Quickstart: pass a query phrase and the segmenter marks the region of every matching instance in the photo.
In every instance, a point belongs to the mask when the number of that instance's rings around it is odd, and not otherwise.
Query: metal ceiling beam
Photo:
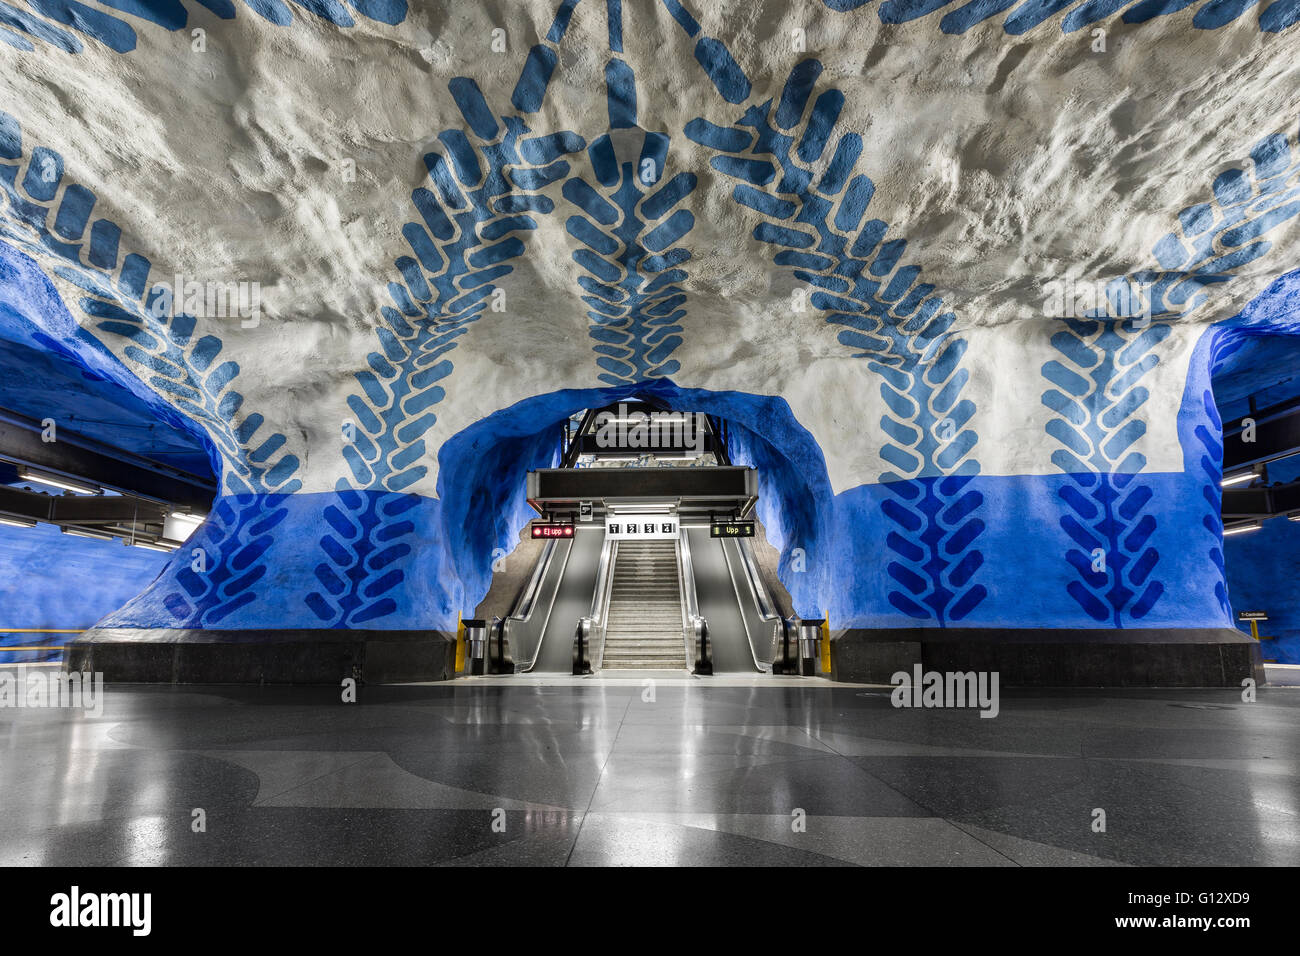
[[[128,496],[112,496],[48,495],[0,486],[0,513],[63,525],[83,525],[129,523],[159,523],[164,521],[169,510],[165,505]]]
[[[64,431],[58,432],[56,442],[42,441],[42,423],[0,408],[0,458],[58,476],[88,481],[120,492],[173,503],[181,508],[207,511],[216,492],[216,486],[212,481]]]
[[[1300,511],[1300,480],[1288,484],[1253,488],[1223,488],[1221,513],[1224,521],[1229,522],[1253,518],[1265,519]]]
[[[1253,412],[1249,417],[1254,420],[1253,441],[1245,441],[1246,436],[1253,434],[1243,427],[1239,418],[1234,424],[1225,423],[1223,465],[1224,474],[1240,471],[1252,465],[1276,460],[1300,453],[1300,403],[1288,402]]]

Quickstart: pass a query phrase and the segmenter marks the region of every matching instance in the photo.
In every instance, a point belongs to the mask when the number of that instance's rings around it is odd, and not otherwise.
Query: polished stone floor
[[[108,690],[102,717],[64,709],[0,709],[0,865],[202,864],[699,865],[1300,865],[1300,688],[1263,688],[1253,704],[1232,690],[1003,692],[999,716],[982,720],[974,710],[892,709],[887,690],[771,677],[748,681],[475,679],[440,685],[364,688],[360,703],[342,704],[332,688],[118,686]],[[1105,811],[1106,832],[1093,832],[1097,808]]]

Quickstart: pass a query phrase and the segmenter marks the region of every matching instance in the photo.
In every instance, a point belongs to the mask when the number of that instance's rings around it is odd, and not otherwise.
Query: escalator
[[[770,672],[783,653],[778,645],[787,625],[773,608],[747,540],[711,538],[709,527],[683,528],[678,539],[608,541],[600,524],[577,529],[572,539],[548,542],[529,582],[505,624],[505,637],[520,671],[574,674],[575,632],[582,621],[587,627],[588,657],[599,670],[696,670],[701,652],[697,637],[691,637],[700,621],[707,629],[707,648],[713,674]]]
[[[579,530],[575,535],[567,564],[560,583],[535,663],[531,670],[550,673],[571,673],[575,625],[578,620],[590,612],[604,536],[599,528]]]
[[[575,626],[579,619],[588,614],[592,605],[604,540],[602,528],[578,528],[571,540],[548,541],[532,579],[505,624],[506,638],[519,670],[550,673],[571,673]]]
[[[752,673],[760,670],[752,650],[724,546],[735,543],[711,538],[709,528],[692,528],[685,532],[691,553],[699,615],[707,621],[714,673]]]
[[[699,615],[708,622],[709,644],[714,673],[770,673],[781,655],[780,640],[788,624],[777,613],[754,559],[750,541],[746,539],[712,538],[708,527],[685,529],[682,542],[684,559],[693,569],[695,596]]]

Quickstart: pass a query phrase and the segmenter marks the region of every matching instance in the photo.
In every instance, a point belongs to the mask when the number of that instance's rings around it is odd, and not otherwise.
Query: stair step
[[[605,669],[652,670],[686,670],[685,662],[677,661],[670,663],[661,661],[643,660],[614,661],[603,665]]]
[[[615,646],[620,649],[631,647],[651,647],[666,648],[680,647],[684,641],[681,634],[673,636],[622,636]]]
[[[615,565],[609,606],[606,618],[606,633],[603,651],[603,666],[612,669],[684,670],[686,666],[682,627],[676,543],[672,541],[620,543]]]

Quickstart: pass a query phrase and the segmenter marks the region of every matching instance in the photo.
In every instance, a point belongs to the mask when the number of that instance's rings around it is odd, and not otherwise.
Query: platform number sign
[[[676,518],[668,517],[624,515],[611,515],[606,520],[606,536],[614,540],[638,540],[671,539],[676,538],[678,533],[678,524]]]
[[[710,524],[710,537],[717,538],[754,537],[756,524],[751,521],[737,521],[721,522],[715,521]]]

